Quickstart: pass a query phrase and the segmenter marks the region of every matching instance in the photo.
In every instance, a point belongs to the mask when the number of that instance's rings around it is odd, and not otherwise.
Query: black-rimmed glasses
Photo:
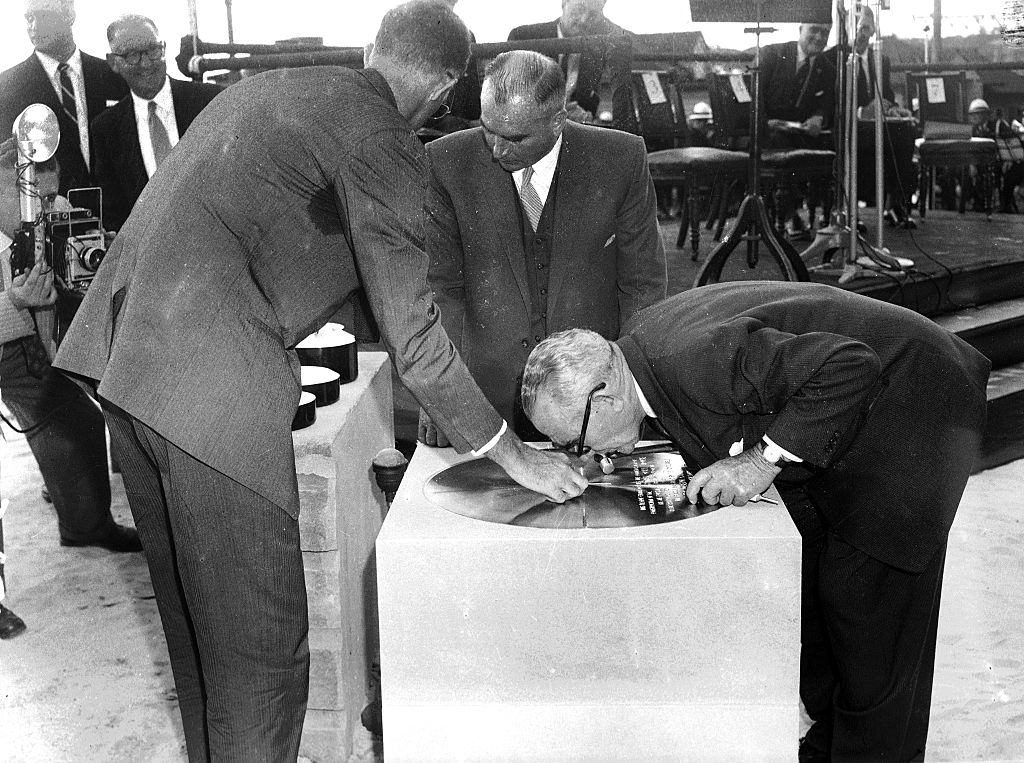
[[[566,446],[566,450],[575,450],[576,457],[581,457],[591,450],[584,445],[590,417],[593,399],[596,393],[603,389],[607,386],[605,382],[601,382],[591,390],[588,395],[583,417],[581,431],[579,437],[574,444],[572,443]]]
[[[138,66],[141,62],[144,55],[149,60],[155,62],[164,59],[166,46],[163,41],[157,44],[141,50],[130,51],[122,54],[116,53],[112,53],[112,55],[122,60],[126,65],[133,66]]]

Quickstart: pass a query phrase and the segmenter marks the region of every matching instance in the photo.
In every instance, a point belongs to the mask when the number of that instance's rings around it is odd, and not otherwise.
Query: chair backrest
[[[966,77],[964,71],[953,73],[906,73],[908,98],[918,98],[919,122],[922,128],[922,136],[926,139],[969,139],[971,134],[970,126],[967,122]]]
[[[748,100],[741,101],[733,84],[732,76],[741,77],[748,96],[753,97],[751,74],[736,75],[713,73],[708,78],[708,94],[712,111],[714,116],[716,141],[734,142],[735,139],[749,137],[751,129],[751,120],[752,102]]]
[[[682,100],[670,74],[663,71],[634,71],[630,73],[627,87],[617,89],[614,107],[617,127],[643,137],[650,151],[688,145],[690,133]]]

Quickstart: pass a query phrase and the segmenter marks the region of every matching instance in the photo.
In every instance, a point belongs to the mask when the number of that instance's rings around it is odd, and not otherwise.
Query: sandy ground
[[[3,461],[1,489],[10,507],[4,522],[9,594],[5,603],[27,621],[29,631],[14,640],[0,642],[0,761],[150,761],[157,763],[185,760],[177,702],[148,575],[142,555],[114,555],[98,549],[67,549],[59,546],[54,512],[40,499],[40,478],[23,439],[9,436],[1,445]],[[944,588],[928,759],[932,761],[1024,761],[1024,621],[1021,594],[1024,587],[1024,459],[972,477],[951,535]],[[353,761],[372,761],[381,759],[369,736],[361,733]],[[114,476],[115,515],[122,523],[131,523],[119,477]]]

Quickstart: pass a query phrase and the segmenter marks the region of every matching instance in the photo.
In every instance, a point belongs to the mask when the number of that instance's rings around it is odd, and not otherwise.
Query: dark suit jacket
[[[133,99],[130,94],[102,113],[91,124],[95,179],[103,191],[104,214],[103,219],[105,227],[110,230],[120,230],[147,182],[148,178],[140,147]],[[181,81],[171,78],[170,84],[177,128],[181,139],[197,114],[223,89],[216,85]]]
[[[728,456],[730,446],[742,438],[745,449],[754,446],[764,434],[808,463],[786,466],[775,482],[801,479],[829,528],[845,541],[884,563],[919,572],[944,544],[979,444],[985,415],[989,361],[969,345],[917,313],[833,287],[805,283],[735,282],[686,291],[642,312],[633,332],[617,341],[632,372],[662,424],[680,446],[688,463],[699,469]]]
[[[835,106],[835,69],[831,60],[825,53],[815,56],[806,78],[797,79],[797,68],[798,52],[796,41],[763,46],[760,53],[760,79],[766,118],[802,122],[815,115],[823,115],[827,127],[831,123]]]
[[[56,153],[60,168],[60,193],[65,194],[69,189],[92,185],[93,179],[90,168],[86,167],[77,138],[77,125],[65,114],[60,101],[42,65],[34,53],[24,61],[0,74],[0,134],[8,134],[13,123],[22,110],[33,103],[42,103],[50,107],[58,117],[62,137]],[[128,93],[128,88],[123,79],[112,71],[105,60],[81,52],[88,117],[90,122],[111,103],[118,101]]]
[[[483,447],[499,430],[501,419],[488,405],[443,331],[426,282],[427,258],[422,248],[425,159],[422,145],[396,107],[394,96],[379,72],[332,67],[281,69],[245,79],[222,92],[199,116],[144,189],[131,216],[114,241],[61,346],[56,366],[99,381],[98,393],[200,460],[294,514],[298,504],[290,424],[299,399],[299,363],[292,347],[327,320],[362,284],[386,345],[393,350],[401,378],[459,450]]]
[[[428,144],[430,183],[428,199],[427,249],[431,259],[429,278],[447,331],[490,402],[511,423],[517,379],[536,340],[531,329],[531,294],[528,283],[519,200],[512,175],[493,160],[480,128],[443,137]],[[640,309],[666,297],[666,258],[657,223],[655,190],[649,173],[643,140],[627,133],[567,122],[549,202],[554,213],[546,311],[548,332],[583,326],[614,339]]]
[[[601,80],[605,69],[610,63],[605,56],[583,55],[580,59],[578,79],[574,91],[567,94],[567,99],[576,101],[584,109],[596,117],[601,98],[600,93]],[[511,30],[508,37],[509,41],[521,40],[550,39],[558,37],[558,20],[553,21],[519,26]],[[594,34],[624,35],[631,33],[609,21],[604,29]],[[562,66],[565,73],[567,56],[563,60]]]
[[[866,76],[863,69],[858,63],[857,103],[858,107],[864,106],[874,99],[874,81],[876,77],[874,53],[868,53],[868,66],[871,83]],[[891,63],[889,57],[883,54],[882,59],[882,76],[879,84],[884,99],[890,102],[895,102],[895,95],[891,83],[891,75],[890,71]],[[839,61],[839,50],[837,45],[823,52],[829,59],[834,69],[846,62]]]

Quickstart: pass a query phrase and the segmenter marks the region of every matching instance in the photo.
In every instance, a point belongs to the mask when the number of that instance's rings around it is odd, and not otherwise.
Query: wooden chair
[[[679,187],[682,192],[682,216],[677,242],[677,248],[684,248],[689,229],[693,261],[698,259],[700,238],[699,223],[708,208],[716,188],[729,187],[742,180],[747,170],[748,157],[745,153],[710,147],[692,145],[695,136],[687,124],[685,106],[668,72],[633,71],[629,79],[628,87],[619,89],[620,101],[614,112],[626,114],[619,122],[621,127],[642,136],[648,147],[648,163],[655,185],[666,188]]]
[[[961,189],[967,188],[967,175],[971,166],[977,167],[985,205],[986,219],[991,219],[995,167],[999,157],[995,141],[987,138],[972,138],[967,116],[967,101],[965,95],[966,75],[963,71],[954,73],[906,73],[908,98],[918,98],[921,135],[916,142],[916,156],[919,168],[919,194],[918,205],[920,217],[924,220],[929,204],[933,204],[934,177],[936,168],[944,167],[959,171]],[[957,212],[964,214],[966,207],[966,193],[961,192]]]
[[[773,216],[776,230],[785,235],[785,212],[794,193],[794,188],[805,183],[814,183],[818,186],[830,186],[833,181],[833,169],[836,156],[834,151],[813,149],[761,149],[761,176],[766,203]],[[709,98],[715,118],[717,139],[734,146],[748,145],[751,128],[751,104],[749,100],[740,102],[732,82],[732,76],[741,76],[747,93],[752,94],[751,78],[749,74],[736,75],[714,73],[708,78]],[[830,193],[825,192],[824,217],[828,218]],[[812,227],[814,211],[812,207],[811,219]]]

